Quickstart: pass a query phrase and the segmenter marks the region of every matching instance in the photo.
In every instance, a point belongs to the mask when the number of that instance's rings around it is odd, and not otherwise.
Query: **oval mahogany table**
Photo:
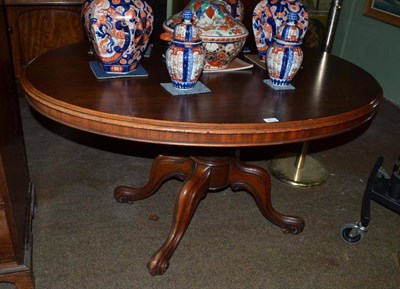
[[[176,200],[173,220],[170,232],[164,244],[151,258],[148,264],[150,275],[163,274],[167,268],[171,258],[186,230],[198,204],[208,191],[222,190],[229,186],[234,190],[246,190],[253,196],[260,210],[269,221],[292,233],[300,233],[305,226],[302,218],[278,213],[271,205],[271,184],[268,172],[262,168],[243,164],[235,156],[226,153],[231,148],[291,143],[327,137],[350,130],[368,121],[374,114],[382,97],[382,88],[372,76],[357,66],[329,54],[315,51],[305,51],[303,66],[292,83],[297,88],[293,91],[276,91],[265,85],[266,71],[256,66],[248,70],[233,72],[203,74],[200,80],[210,89],[211,93],[180,96],[171,96],[159,83],[171,82],[161,55],[165,47],[156,45],[151,57],[142,60],[142,64],[149,74],[147,78],[124,78],[108,80],[97,80],[89,67],[89,61],[93,60],[84,44],[80,43],[55,50],[36,58],[26,69],[21,78],[21,84],[32,107],[44,115],[56,121],[75,128],[111,137],[143,142],[181,146],[204,147],[204,155],[171,156],[161,155],[154,160],[148,183],[143,188],[117,187],[113,194],[119,202],[131,202],[152,196],[167,179],[176,178],[184,181]],[[264,119],[275,119],[275,122],[268,122]]]

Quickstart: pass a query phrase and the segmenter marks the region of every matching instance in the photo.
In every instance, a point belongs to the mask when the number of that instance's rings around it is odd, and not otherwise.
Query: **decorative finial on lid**
[[[189,9],[185,9],[182,13],[182,17],[185,22],[190,22],[193,16],[193,14],[191,10]]]
[[[299,20],[299,17],[297,13],[295,12],[289,12],[288,17],[288,21],[291,22],[295,22]]]

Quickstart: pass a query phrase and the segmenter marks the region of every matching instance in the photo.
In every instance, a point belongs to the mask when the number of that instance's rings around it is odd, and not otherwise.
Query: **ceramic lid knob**
[[[191,20],[193,16],[193,14],[190,9],[185,9],[182,13],[182,19],[186,22],[191,22]]]
[[[288,21],[290,22],[294,22],[298,21],[300,17],[299,17],[297,13],[293,12],[289,12],[288,17]]]

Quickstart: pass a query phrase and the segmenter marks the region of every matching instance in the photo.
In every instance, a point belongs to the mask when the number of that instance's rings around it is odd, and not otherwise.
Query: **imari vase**
[[[83,4],[81,15],[84,28],[87,36],[90,41],[97,59],[101,67],[108,73],[127,73],[137,68],[144,53],[148,43],[153,27],[154,15],[151,7],[143,0],[88,0]]]
[[[300,29],[299,42],[303,39],[308,27],[308,22],[309,16],[306,7],[298,0],[261,0],[256,6],[253,12],[252,23],[255,40],[259,56],[262,61],[265,61],[268,48],[273,42],[280,26],[288,24],[288,17],[290,12],[296,13],[297,17],[296,26]]]
[[[199,31],[195,25],[192,22],[193,13],[189,10],[184,10],[182,13],[183,22],[175,26],[172,42],[166,53],[166,65],[172,81],[173,86],[178,89],[190,89],[194,87],[203,70],[205,57],[203,51],[202,42],[199,35]]]
[[[266,65],[270,79],[273,85],[281,87],[286,87],[290,85],[290,82],[294,77],[298,71],[303,61],[303,53],[300,46],[302,43],[300,38],[303,30],[296,25],[299,17],[295,12],[289,12],[287,22],[279,27],[276,35],[273,39],[273,43],[268,48],[266,56]]]

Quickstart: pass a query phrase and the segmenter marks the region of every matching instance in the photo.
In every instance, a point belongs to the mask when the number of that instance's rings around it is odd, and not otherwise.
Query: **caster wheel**
[[[341,238],[347,243],[352,244],[356,244],[363,240],[366,232],[366,229],[358,224],[359,223],[354,224],[345,224],[341,230]]]

